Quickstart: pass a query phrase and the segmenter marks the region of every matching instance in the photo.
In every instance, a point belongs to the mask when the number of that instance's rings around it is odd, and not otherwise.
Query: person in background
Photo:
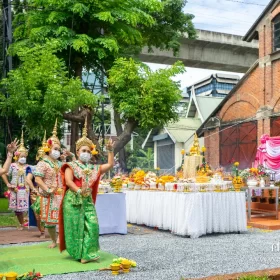
[[[40,238],[45,238],[45,231],[44,224],[41,220],[40,209],[42,195],[41,197],[41,190],[36,183],[34,174],[36,166],[32,169],[33,168],[28,168],[27,170],[27,174],[26,181],[30,188],[30,207],[33,211],[36,219],[37,226],[40,232]],[[44,148],[46,145],[46,130],[44,136],[42,143],[42,146],[38,149],[37,153],[36,158],[37,163],[44,158],[45,154]]]
[[[47,144],[44,150],[46,154],[41,161],[37,164],[35,172],[34,171],[35,181],[41,190],[42,195],[41,202],[40,213],[41,219],[44,223],[47,229],[52,240],[52,244],[49,245],[49,248],[53,248],[57,246],[57,241],[56,226],[58,223],[58,218],[59,210],[62,198],[62,184],[61,177],[60,173],[61,163],[58,159],[60,158],[61,154],[61,146],[60,141],[57,136],[57,120],[53,130],[53,135],[48,139]]]
[[[14,155],[14,158],[16,162],[11,164],[9,169],[8,176],[6,175],[7,174],[2,175],[3,180],[7,186],[10,193],[9,196],[9,209],[15,212],[20,225],[18,229],[23,231],[24,223],[24,213],[28,211],[29,205],[29,189],[26,183],[26,170],[29,166],[26,163],[26,159],[28,155],[28,150],[24,146],[23,132],[22,132],[20,144]],[[10,183],[7,176],[11,177]]]

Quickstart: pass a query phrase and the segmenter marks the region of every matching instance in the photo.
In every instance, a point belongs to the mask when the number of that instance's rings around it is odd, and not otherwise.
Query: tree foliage
[[[11,109],[21,118],[24,123],[30,138],[38,138],[38,133],[40,138],[43,130],[46,129],[50,131],[54,124],[54,120],[53,116],[58,116],[62,118],[64,112],[70,111],[74,109],[78,106],[86,104],[88,106],[94,107],[96,104],[94,95],[81,87],[81,81],[77,78],[68,78],[68,73],[63,60],[59,59],[55,54],[52,48],[46,44],[45,46],[35,45],[32,49],[22,48],[18,55],[21,62],[20,66],[16,69],[8,73],[8,78],[2,80],[2,84],[6,89],[8,93],[8,97],[2,96],[0,106],[2,113],[8,115]]]
[[[181,12],[186,2],[183,0],[167,0],[163,1],[155,0],[126,0],[104,1],[99,0],[93,1],[79,1],[35,0],[29,0],[26,13],[18,13],[14,21],[15,30],[14,35],[16,41],[11,52],[16,55],[22,45],[33,47],[34,43],[38,43],[43,44],[52,39],[58,41],[57,47],[61,51],[61,55],[65,60],[70,61],[72,71],[74,71],[78,64],[82,63],[83,67],[90,69],[109,70],[116,56],[127,54],[138,54],[145,45],[163,48],[172,49],[176,52],[179,47],[178,39],[187,31],[190,37],[194,37],[195,31],[191,21],[194,16]]]
[[[154,154],[152,148],[148,148],[147,150],[144,150],[140,148],[131,153],[128,159],[127,166],[129,169],[130,170],[134,169],[135,168],[140,168],[145,170],[150,171],[154,169]]]
[[[178,52],[180,44],[179,39],[186,35],[190,38],[195,38],[195,31],[192,22],[193,16],[182,12],[187,0],[118,0],[110,1],[96,0],[92,1],[64,0],[30,0],[20,5],[13,22],[14,30],[14,42],[9,50],[10,54],[19,58],[22,65],[5,80],[4,84],[10,92],[10,99],[5,100],[1,105],[4,113],[13,111],[20,116],[27,126],[31,135],[35,136],[40,126],[44,127],[57,116],[76,122],[80,122],[84,119],[80,115],[86,110],[90,120],[94,112],[93,108],[96,98],[81,89],[81,82],[72,77],[81,77],[84,70],[95,72],[98,76],[101,71],[107,77],[116,59],[122,57],[136,57],[141,51],[144,46],[149,46],[150,50],[154,47],[173,50],[174,54]],[[145,127],[149,127],[156,122],[164,123],[168,118],[174,119],[173,109],[163,114],[166,105],[159,100],[163,99],[171,104],[178,97],[177,90],[174,83],[166,82],[167,92],[177,91],[167,100],[167,95],[163,95],[165,83],[156,83],[155,79],[147,79],[141,93],[142,109],[145,105],[146,114],[137,110],[134,115],[131,111],[135,105],[140,93],[133,92],[132,97],[122,94],[122,101],[113,91],[111,98],[117,112],[126,111],[123,120],[128,128],[120,138],[119,148],[124,146],[130,139],[127,132],[135,127],[135,123]],[[164,74],[169,77],[174,73],[181,67],[175,67]],[[158,105],[149,106],[156,101],[163,105],[160,110]],[[134,102],[132,107],[127,104],[127,99]],[[163,78],[163,73],[157,72],[159,79]],[[151,88],[155,98],[148,92]],[[41,124],[35,124],[39,117]],[[146,76],[151,75],[147,69]],[[71,114],[64,114],[70,110]],[[54,75],[50,74],[54,69]],[[127,84],[128,90],[131,85]],[[133,124],[129,122],[132,118]],[[154,90],[159,87],[158,91]]]
[[[109,93],[115,110],[118,110],[124,123],[132,120],[138,125],[143,128],[150,129],[157,126],[161,127],[170,121],[177,120],[178,116],[176,108],[176,104],[181,100],[181,92],[179,83],[172,80],[172,77],[185,71],[183,64],[180,62],[175,63],[174,65],[166,69],[162,69],[152,72],[148,66],[131,59],[118,58],[109,72],[109,77],[108,81],[109,85]]]
[[[2,78],[3,72],[3,64],[4,52],[3,45],[4,35],[3,18],[3,12],[1,8],[0,9],[0,43],[1,41],[0,48],[0,79]]]

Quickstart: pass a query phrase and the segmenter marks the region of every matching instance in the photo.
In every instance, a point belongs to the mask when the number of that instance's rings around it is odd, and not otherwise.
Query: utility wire
[[[209,15],[210,14],[205,14],[198,12],[199,13],[195,13],[195,15],[203,15],[201,16],[206,17],[213,18],[217,20],[217,17]],[[225,17],[219,16],[218,21],[219,19],[226,20],[234,20],[236,19],[232,19],[228,17]],[[252,24],[252,21],[248,21],[238,20],[238,22],[246,23],[251,24]]]
[[[239,124],[247,122],[252,120],[256,120],[256,117],[252,117],[248,118],[244,120],[238,122],[230,126],[228,126],[223,129],[222,129],[217,132],[211,134],[211,135],[204,137],[204,139],[212,136],[216,134],[221,133],[221,132],[233,127],[239,125]],[[272,114],[269,116],[272,117],[279,116],[280,114],[280,112]],[[268,109],[264,111],[261,112],[263,113],[271,110]]]
[[[233,12],[233,10],[223,9],[225,8],[219,8],[213,7],[213,8],[210,6],[205,6],[205,5],[193,2],[189,2],[189,0],[187,4],[191,4],[195,6],[200,6],[206,8],[212,9],[216,11],[222,11],[229,12]],[[239,13],[237,14],[242,14],[248,16],[248,13],[237,12]]]
[[[265,7],[267,5],[255,3],[251,2],[247,2],[236,0],[226,0],[224,1],[239,3],[251,5],[261,6]]]

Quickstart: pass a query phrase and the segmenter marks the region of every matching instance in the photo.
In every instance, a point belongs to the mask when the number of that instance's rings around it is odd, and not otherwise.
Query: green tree
[[[66,0],[62,1],[52,0],[29,0],[23,13],[17,13],[13,23],[15,28],[14,33],[15,42],[10,49],[11,55],[22,57],[22,52],[28,49],[38,48],[38,44],[44,46],[48,43],[52,48],[52,54],[63,60],[64,64],[60,60],[60,66],[65,72],[66,68],[70,77],[82,77],[83,70],[92,71],[99,75],[109,76],[108,72],[117,57],[137,56],[146,44],[151,49],[155,47],[162,49],[172,49],[175,55],[179,49],[179,38],[186,35],[190,38],[195,38],[195,32],[192,22],[193,16],[189,14],[184,14],[183,10],[186,0],[126,0],[104,1],[99,0],[91,1]],[[76,95],[78,102],[74,102],[77,107],[64,105],[59,108],[55,103],[55,95],[53,102],[46,102],[43,93],[40,101],[42,110],[46,110],[44,114],[51,114],[52,121],[57,115],[72,122],[72,150],[78,134],[77,123],[82,122],[86,113],[91,120],[94,113],[94,105],[95,99],[92,94],[93,101],[86,102]],[[11,87],[19,86],[18,91],[18,98],[22,94],[21,91],[27,87],[25,80],[21,86],[11,76],[12,82],[5,82]],[[28,117],[24,109],[15,109],[29,128],[30,133],[32,128],[27,121]],[[37,96],[28,92],[30,102],[38,103]],[[116,111],[116,120],[120,119],[120,111],[118,107]],[[56,69],[58,63],[51,65],[52,59],[49,63],[51,69]],[[44,127],[47,123],[46,115],[41,121]],[[127,141],[127,140],[118,145],[117,152]],[[89,135],[94,136],[89,125]],[[136,120],[143,125],[148,119],[142,121]],[[119,121],[117,130],[121,130]],[[13,102],[8,103],[13,109]],[[56,86],[60,87],[58,78]],[[124,134],[121,139],[127,138]],[[62,75],[65,79],[66,72]],[[37,115],[32,115],[35,120]],[[15,97],[13,101],[17,103]],[[56,107],[46,107],[52,105]],[[33,114],[33,110],[28,113]]]
[[[140,149],[139,152],[141,156],[138,156],[137,159],[139,163],[139,167],[142,168],[149,170],[155,169],[154,168],[154,154],[152,148],[148,148],[147,151]]]
[[[92,108],[96,106],[96,98],[92,93],[81,87],[81,81],[77,78],[68,78],[68,73],[64,61],[58,58],[50,45],[46,44],[45,46],[37,45],[30,49],[26,48],[21,48],[21,52],[18,52],[18,56],[21,63],[17,69],[11,71],[8,78],[2,80],[2,84],[6,89],[9,94],[8,98],[2,97],[2,102],[0,102],[0,109],[4,115],[9,115],[11,111],[16,113],[24,122],[25,130],[31,139],[36,139],[41,140],[42,136],[44,130],[51,131],[54,124],[54,120],[53,116],[58,116],[61,120],[64,112],[73,110],[82,104],[86,104]]]
[[[3,43],[4,38],[3,35],[4,37],[3,21],[3,12],[1,8],[2,8],[1,6],[0,11],[0,43],[1,41],[0,48],[0,79],[2,78],[3,72],[3,60],[4,54]]]
[[[121,58],[116,60],[113,66],[109,72],[109,93],[114,107],[117,112],[121,113],[120,121],[125,124],[123,130],[117,134],[119,139],[114,148],[118,151],[130,140],[132,131],[138,126],[144,129],[151,129],[155,127],[162,127],[168,122],[178,120],[178,115],[176,109],[176,105],[181,98],[181,91],[179,87],[179,83],[172,80],[172,77],[185,71],[182,63],[178,62],[169,68],[159,70],[152,72],[148,66],[130,59]]]

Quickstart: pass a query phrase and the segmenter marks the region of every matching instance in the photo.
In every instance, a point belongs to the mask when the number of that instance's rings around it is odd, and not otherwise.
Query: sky
[[[195,16],[193,22],[196,28],[206,30],[239,35],[243,36],[253,24],[265,8],[265,7],[271,0],[189,0],[184,9],[184,13],[189,13]],[[175,80],[181,81],[181,87],[182,89],[207,76],[213,73],[229,73],[231,72],[226,72],[214,70],[209,70],[194,68],[190,68],[186,67],[186,73],[183,74],[176,77]],[[167,67],[166,65],[154,64],[147,64],[154,70]],[[241,78],[244,74],[237,73]]]

